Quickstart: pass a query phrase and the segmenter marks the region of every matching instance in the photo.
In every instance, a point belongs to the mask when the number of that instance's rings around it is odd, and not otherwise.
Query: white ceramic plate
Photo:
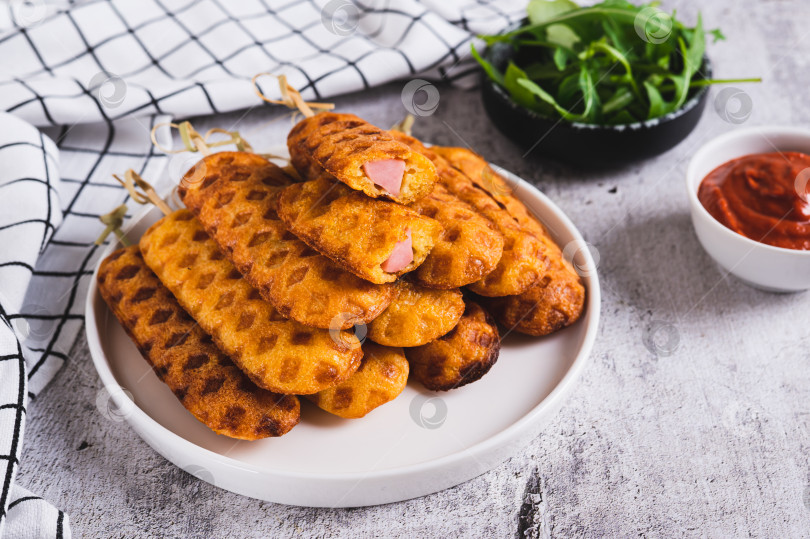
[[[569,328],[545,338],[531,338],[514,333],[505,336],[498,361],[487,375],[473,384],[445,393],[432,393],[412,381],[398,398],[361,419],[347,420],[330,415],[301,398],[301,423],[284,437],[251,442],[237,441],[213,433],[188,413],[165,385],[160,382],[105,305],[95,285],[95,275],[89,289],[86,307],[86,327],[89,349],[107,393],[99,397],[99,406],[113,406],[109,414],[124,418],[143,439],[165,458],[197,477],[222,488],[262,500],[301,506],[350,507],[389,503],[425,495],[462,483],[495,467],[521,449],[560,408],[586,364],[596,335],[600,308],[600,290],[596,271],[583,271],[587,290],[586,309],[581,319]],[[557,242],[575,256],[576,265],[584,269],[596,268],[581,234],[555,204],[531,185],[506,171],[501,171],[515,185],[515,193],[548,227]],[[135,240],[162,215],[154,207],[134,219],[126,235]],[[116,247],[111,244],[102,259]]]

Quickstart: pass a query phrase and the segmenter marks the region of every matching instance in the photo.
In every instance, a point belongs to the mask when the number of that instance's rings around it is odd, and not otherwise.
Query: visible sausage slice
[[[399,196],[406,165],[404,160],[396,159],[384,159],[374,161],[366,162],[363,166],[364,171],[370,180],[384,189],[392,195]]]
[[[407,229],[405,239],[396,243],[392,252],[388,259],[384,261],[381,265],[382,270],[389,273],[395,273],[401,270],[413,262],[414,258],[412,243],[411,229]]]

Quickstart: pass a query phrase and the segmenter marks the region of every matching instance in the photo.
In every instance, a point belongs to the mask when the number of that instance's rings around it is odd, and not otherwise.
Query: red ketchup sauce
[[[728,162],[718,167],[703,179],[697,195],[701,203],[715,219],[728,228],[753,240],[778,247],[800,250],[810,250],[810,155],[797,152],[785,152],[748,155]]]

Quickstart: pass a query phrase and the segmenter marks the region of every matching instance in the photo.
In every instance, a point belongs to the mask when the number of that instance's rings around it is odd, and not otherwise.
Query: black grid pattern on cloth
[[[51,360],[59,364],[67,359],[69,351],[82,326],[84,313],[84,301],[91,276],[102,248],[93,243],[104,228],[98,218],[129,199],[129,195],[111,175],[131,168],[153,181],[161,176],[167,157],[150,143],[149,134],[154,124],[167,118],[130,118],[116,122],[59,128],[56,138],[60,153],[61,169],[60,197],[63,223],[56,231],[33,271],[26,300],[20,314],[11,316],[25,318],[30,328],[28,338],[23,344],[28,351],[30,394],[35,395],[53,375],[54,370],[46,367]],[[129,218],[139,207],[130,203]],[[94,150],[97,141],[103,142]],[[117,149],[126,147],[126,153]]]
[[[0,495],[0,535],[2,532],[5,518],[10,499],[13,482],[19,460],[26,409],[26,395],[27,381],[25,373],[25,363],[20,345],[15,336],[10,322],[1,304],[0,307],[0,377],[4,382],[0,387],[0,431],[4,435],[0,444]]]
[[[167,157],[151,144],[149,134],[154,124],[169,120],[164,115],[50,129],[59,149],[59,178],[49,181],[24,181],[53,194],[54,207],[48,206],[47,213],[62,217],[59,227],[48,226],[45,218],[27,219],[3,224],[10,233],[16,227],[38,226],[42,231],[37,238],[37,251],[43,242],[44,247],[34,261],[6,260],[0,265],[0,272],[14,269],[25,273],[29,280],[26,294],[18,307],[7,308],[0,298],[0,413],[0,470],[3,488],[0,500],[0,526],[14,501],[10,496],[15,469],[19,459],[27,397],[33,399],[68,358],[68,353],[82,327],[86,293],[93,270],[103,249],[94,243],[104,227],[98,218],[120,204],[129,201],[130,210],[126,218],[141,209],[129,200],[129,195],[111,175],[132,168],[147,178],[161,178]],[[55,529],[62,530],[65,516],[54,508]],[[19,254],[14,250],[0,250],[0,256],[10,257]],[[88,372],[93,370],[89,365],[72,365]],[[36,149],[46,154],[46,145]],[[36,192],[29,191],[28,196],[37,197]],[[111,235],[103,245],[115,239]]]
[[[9,496],[11,500],[8,505],[6,518],[2,537],[52,537],[56,539],[67,539],[71,536],[68,518],[62,511],[56,508],[40,497],[19,486],[13,485]],[[37,515],[39,519],[33,520],[30,515]]]
[[[20,458],[27,402],[28,381],[25,349],[17,339],[25,326],[13,322],[26,322],[19,315],[27,286],[37,260],[61,222],[58,193],[57,152],[55,145],[34,128],[20,120],[7,115],[0,115],[0,159],[4,164],[0,174],[0,535],[4,526],[7,508],[14,499],[13,482]]]
[[[9,60],[5,75],[0,75],[0,109],[17,114],[38,125],[64,125],[111,120],[132,116],[165,113],[177,117],[232,111],[260,104],[249,79],[258,72],[284,73],[305,98],[317,99],[368,88],[392,80],[418,76],[443,78],[453,81],[469,81],[472,74],[469,50],[473,34],[496,32],[525,16],[525,0],[338,0],[139,0],[87,0],[0,33],[0,55]],[[350,20],[341,22],[328,16],[335,8]],[[266,95],[278,94],[274,83],[261,86]]]

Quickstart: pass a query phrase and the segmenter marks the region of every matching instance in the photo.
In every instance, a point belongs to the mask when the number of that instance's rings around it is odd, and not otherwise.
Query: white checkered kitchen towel
[[[92,243],[103,228],[97,217],[126,200],[126,194],[110,175],[132,168],[151,180],[162,175],[166,157],[149,144],[151,126],[169,119],[242,109],[261,105],[249,81],[258,72],[284,73],[306,99],[321,99],[398,79],[439,78],[459,82],[470,78],[469,47],[473,34],[497,32],[524,16],[524,0],[65,0],[8,0],[0,6],[0,110],[10,114],[0,116],[0,487],[0,537],[67,537],[71,534],[65,514],[13,483],[20,457],[27,400],[36,396],[61,367],[82,325],[84,295],[100,249]],[[49,138],[20,119],[43,128]],[[276,91],[269,83],[264,93],[272,97]]]

